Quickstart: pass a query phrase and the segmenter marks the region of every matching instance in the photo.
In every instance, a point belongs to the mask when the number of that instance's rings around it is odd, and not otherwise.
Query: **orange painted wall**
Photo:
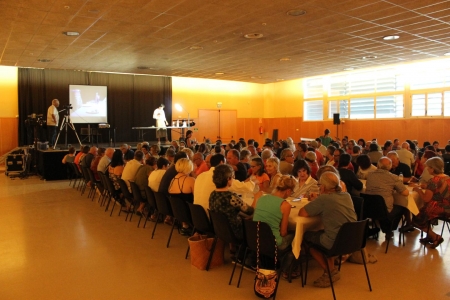
[[[2,155],[18,146],[18,69],[15,67],[0,66],[0,93],[1,97],[0,122],[0,155]]]

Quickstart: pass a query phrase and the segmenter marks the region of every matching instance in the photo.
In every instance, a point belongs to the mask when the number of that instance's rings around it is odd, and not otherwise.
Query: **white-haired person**
[[[314,281],[314,286],[325,288],[331,285],[327,271],[329,267],[332,282],[339,280],[340,276],[339,270],[334,265],[334,258],[329,258],[326,260],[320,252],[314,249],[311,245],[318,245],[324,248],[328,249],[332,248],[340,228],[344,223],[357,221],[352,200],[349,194],[341,191],[339,176],[332,172],[325,172],[319,177],[320,190],[320,194],[317,198],[300,209],[299,216],[306,217],[321,216],[322,221],[324,226],[324,230],[314,231],[307,231],[304,235],[303,240],[310,253],[323,269],[324,273],[318,279]]]
[[[190,203],[193,203],[193,198],[195,179],[189,175],[193,170],[193,165],[192,161],[187,158],[180,158],[175,164],[175,168],[178,173],[175,176],[170,183],[168,191],[169,195],[173,196]],[[189,224],[183,223],[181,231],[182,235],[186,235],[190,234]]]
[[[266,171],[270,178],[269,188],[270,189],[266,191],[269,192],[273,191],[282,175],[279,169],[280,160],[276,157],[271,157],[266,160],[265,165]]]
[[[450,176],[443,174],[444,166],[444,161],[439,157],[431,157],[425,163],[425,167],[432,176],[432,178],[428,181],[424,190],[423,191],[421,185],[417,185],[412,189],[417,192],[420,198],[424,201],[424,205],[420,210],[419,214],[413,218],[413,225],[427,233],[426,237],[420,240],[421,243],[426,244],[431,244],[431,248],[434,249],[445,240],[441,236],[437,234],[430,228],[429,221],[439,217],[450,218]]]

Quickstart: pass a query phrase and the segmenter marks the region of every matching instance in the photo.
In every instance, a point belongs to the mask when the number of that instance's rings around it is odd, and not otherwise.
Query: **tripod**
[[[61,125],[61,126],[56,139],[53,149],[55,149],[60,135],[64,127],[65,129],[65,146],[66,150],[68,148],[67,139],[67,130],[69,126],[72,129],[76,136],[80,146],[82,145],[74,126],[70,119],[70,116],[67,109],[62,122]]]

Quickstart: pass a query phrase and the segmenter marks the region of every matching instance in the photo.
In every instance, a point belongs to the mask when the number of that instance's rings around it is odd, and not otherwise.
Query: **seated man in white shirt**
[[[206,211],[209,207],[209,199],[211,192],[217,188],[213,182],[213,172],[216,166],[220,165],[225,163],[225,157],[221,154],[216,154],[212,156],[210,161],[211,167],[208,171],[202,173],[196,178],[194,188],[194,204],[198,204],[202,206]],[[252,181],[243,182],[233,179],[232,184],[229,190],[239,194],[252,193],[254,189],[255,185]]]
[[[414,164],[415,163],[414,156],[410,150],[410,148],[409,143],[405,142],[401,144],[401,149],[397,150],[396,151],[398,155],[399,159],[401,163],[405,164],[411,168]]]
[[[157,161],[157,169],[150,173],[149,177],[148,178],[148,185],[152,190],[154,192],[158,192],[160,183],[163,176],[170,164],[170,163],[166,158],[162,157],[160,157]]]
[[[138,150],[134,153],[134,159],[131,160],[127,162],[125,166],[122,174],[121,179],[124,180],[127,185],[130,192],[131,192],[130,183],[130,181],[134,181],[136,174],[138,170],[142,165],[143,157],[144,155],[142,151]]]

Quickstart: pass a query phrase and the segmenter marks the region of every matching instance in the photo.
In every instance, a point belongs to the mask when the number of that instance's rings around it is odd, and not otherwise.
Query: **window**
[[[395,95],[391,96],[380,96],[376,97],[376,118],[402,118],[404,109],[403,104],[403,95]]]
[[[303,113],[305,122],[306,121],[319,120],[323,120],[323,100],[319,100],[315,101],[305,101],[304,104],[304,113]]]
[[[450,106],[450,104],[444,102],[447,101],[445,97],[443,97],[443,93],[429,93],[427,94],[412,94],[412,111],[411,116],[443,116],[443,106],[445,110],[445,108]],[[445,96],[449,98],[446,91]],[[450,115],[450,112],[447,113]]]
[[[340,118],[349,118],[348,105],[348,100],[340,100],[338,101],[329,101],[329,111],[328,118],[331,119],[333,118],[333,114],[338,113],[340,113]],[[339,109],[338,107],[339,104]]]
[[[374,118],[374,98],[372,97],[368,97],[366,98],[354,98],[350,99],[350,119]]]
[[[448,91],[444,93],[444,116],[450,116],[450,91]]]
[[[421,71],[417,70],[410,78],[410,86],[411,90],[416,89],[422,89],[442,87],[450,85],[450,69],[435,69],[433,70]]]
[[[321,76],[321,78],[314,78],[305,80],[305,85],[304,92],[305,90],[304,96],[305,100],[307,98],[322,98],[323,96],[324,91],[323,84],[324,80]]]

